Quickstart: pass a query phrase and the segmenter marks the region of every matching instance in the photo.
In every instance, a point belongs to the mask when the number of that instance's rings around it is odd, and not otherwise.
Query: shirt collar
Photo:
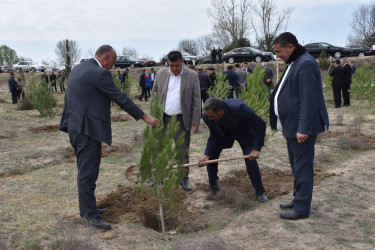
[[[99,61],[94,57],[95,61],[96,60],[100,67],[103,67]]]
[[[169,68],[169,74],[174,76],[177,77],[182,75],[184,68],[183,66],[182,69],[179,75],[175,76],[171,71]]]

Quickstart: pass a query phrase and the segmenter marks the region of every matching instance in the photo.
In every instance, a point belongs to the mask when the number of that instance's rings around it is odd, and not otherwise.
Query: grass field
[[[191,167],[190,176],[193,189],[190,193],[181,192],[181,213],[176,219],[181,222],[179,226],[170,229],[168,234],[162,234],[145,225],[145,220],[130,206],[116,214],[116,220],[111,231],[96,230],[84,224],[79,218],[76,179],[76,167],[67,134],[57,130],[60,115],[51,120],[40,119],[36,110],[18,111],[16,105],[11,104],[11,97],[6,82],[8,75],[0,74],[0,249],[255,249],[259,248],[294,249],[375,249],[375,243],[375,149],[375,108],[370,104],[364,102],[365,118],[360,139],[354,137],[353,122],[358,103],[352,99],[352,106],[339,109],[333,109],[332,92],[326,92],[326,100],[330,121],[330,132],[319,136],[316,148],[316,179],[310,218],[298,221],[286,221],[279,219],[279,203],[291,200],[292,181],[285,141],[278,132],[273,136],[262,150],[259,161],[267,195],[271,198],[268,203],[260,204],[255,200],[250,181],[244,172],[245,168],[243,161],[239,160],[221,163],[219,169],[220,182],[225,183],[226,196],[213,201],[205,201],[205,195],[208,190],[206,169]],[[124,200],[136,202],[130,193],[136,186],[125,179],[124,173],[128,166],[139,163],[145,124],[128,117],[124,112],[113,108],[112,115],[126,117],[112,123],[113,137],[113,147],[105,147],[96,191],[98,203],[106,201],[115,194]],[[209,130],[202,124],[198,133],[192,135],[190,158],[192,162],[197,161],[203,153]],[[222,152],[221,158],[241,154],[240,146],[236,144],[233,148]],[[57,102],[56,113],[61,114],[64,94],[53,93]],[[109,219],[120,206],[112,205],[106,215]],[[137,104],[148,113],[148,104],[135,99]],[[133,75],[136,87],[138,70]],[[137,95],[139,90],[134,86],[133,95]]]

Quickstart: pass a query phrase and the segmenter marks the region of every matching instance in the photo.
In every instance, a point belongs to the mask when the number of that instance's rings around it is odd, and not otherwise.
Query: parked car
[[[147,67],[151,67],[156,65],[156,62],[152,60],[148,60],[144,58],[141,58],[137,60],[141,60],[145,62],[145,66]]]
[[[350,48],[344,47],[335,46],[328,43],[322,42],[318,42],[314,43],[310,43],[303,46],[307,51],[310,54],[315,58],[318,58],[323,50],[325,49],[327,56],[331,56],[336,58],[340,58],[345,56],[349,56],[352,54],[352,50]]]
[[[188,53],[184,51],[180,51],[182,55],[183,60],[185,64],[190,64],[197,65],[199,62],[199,58],[196,56],[191,55]],[[162,59],[163,64],[167,67],[168,65],[168,58],[166,54]]]
[[[27,61],[21,61],[16,64],[13,65],[13,69],[17,72],[18,72],[21,70],[25,71],[26,72],[30,72],[28,71],[34,72],[38,71],[43,72],[46,70],[46,66],[41,64],[35,63],[37,62]]]
[[[361,57],[373,55],[375,54],[375,52],[372,47],[367,46],[365,45],[357,44],[353,44],[348,46],[353,52],[352,56],[357,56]]]
[[[8,66],[0,66],[0,73],[9,73],[14,71],[12,67]]]
[[[273,55],[272,53],[268,52],[261,51],[257,49],[250,47],[240,47],[242,48],[237,48],[223,54],[223,61],[225,61],[232,64],[238,62],[245,62],[249,61],[262,62],[262,61],[266,62],[274,60]]]
[[[128,55],[124,56],[118,56],[116,61],[113,66],[113,68],[124,68],[128,67],[132,68],[139,67],[144,67],[145,65],[145,61],[141,60],[138,60],[130,56],[126,56]]]

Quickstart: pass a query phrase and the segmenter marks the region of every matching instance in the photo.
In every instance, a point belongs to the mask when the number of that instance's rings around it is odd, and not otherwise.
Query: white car
[[[30,72],[34,72],[38,71],[43,72],[45,71],[47,67],[44,65],[39,64],[31,61],[21,61],[16,64],[13,65],[13,69],[17,72],[18,72],[21,70],[27,72],[32,71]]]

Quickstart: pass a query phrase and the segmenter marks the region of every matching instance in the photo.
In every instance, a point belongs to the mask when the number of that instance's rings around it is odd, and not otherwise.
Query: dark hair
[[[279,44],[283,47],[287,47],[290,43],[291,44],[295,46],[299,45],[298,44],[298,41],[296,37],[291,33],[289,32],[283,32],[285,33],[281,33],[279,36],[274,39],[273,44],[273,45],[278,44]]]
[[[340,60],[337,59],[336,58],[335,63],[339,65],[340,64]]]
[[[234,65],[236,66],[234,67],[238,67],[239,69],[240,65],[238,63]]]
[[[220,99],[213,97],[209,98],[208,98],[204,104],[204,111],[211,110],[216,113],[220,111],[220,110],[224,110],[224,106],[223,102]]]
[[[172,62],[177,62],[175,61],[181,60],[182,62],[182,56],[181,52],[177,51],[170,51],[167,56],[168,56],[168,60]]]
[[[232,64],[231,66],[230,64],[228,67],[228,70],[232,70],[233,68]]]
[[[95,54],[95,56],[99,56],[99,57],[104,55],[105,54],[115,52],[115,50],[109,45],[104,45],[100,46],[97,50]]]

